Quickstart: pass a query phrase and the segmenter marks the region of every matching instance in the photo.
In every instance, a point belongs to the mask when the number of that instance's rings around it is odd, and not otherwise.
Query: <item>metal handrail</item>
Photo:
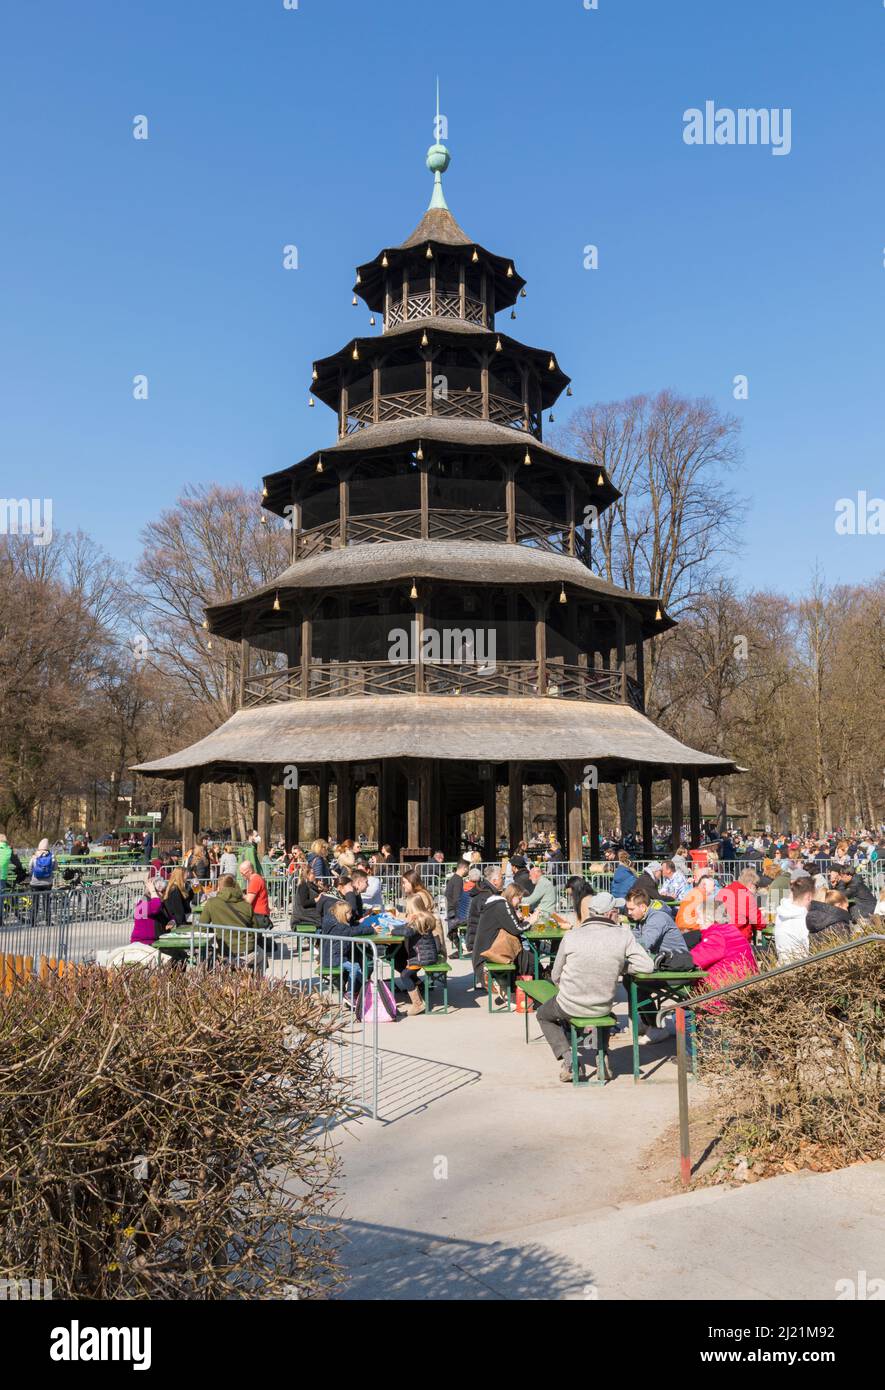
[[[668,1005],[658,1011],[659,1015],[675,1012],[676,1020],[680,1145],[680,1173],[683,1186],[689,1186],[691,1179],[691,1167],[688,1096],[688,1060],[686,1016],[695,1012],[698,1005],[740,989],[749,987],[842,953],[873,943],[885,943],[885,934],[876,933],[862,936],[854,940],[820,951],[808,956],[732,982],[715,990],[691,997],[690,1008],[685,1003]]]

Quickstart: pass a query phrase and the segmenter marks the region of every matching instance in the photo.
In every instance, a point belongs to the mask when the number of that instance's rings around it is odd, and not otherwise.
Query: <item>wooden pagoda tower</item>
[[[291,525],[291,563],[271,586],[206,609],[209,632],[240,646],[239,710],[220,728],[190,748],[134,769],[142,775],[183,780],[185,841],[199,828],[200,783],[250,780],[255,790],[255,825],[267,845],[274,785],[284,785],[287,844],[298,840],[300,789],[319,786],[319,834],[329,834],[329,784],[336,784],[337,837],[355,834],[355,799],[360,786],[377,786],[378,838],[415,860],[438,849],[456,857],[463,813],[483,808],[486,854],[494,852],[498,789],[506,786],[511,846],[523,837],[523,788],[529,784],[555,787],[559,833],[571,860],[580,860],[584,829],[593,855],[599,852],[598,783],[629,781],[641,787],[643,836],[651,853],[652,783],[669,781],[675,837],[683,823],[683,784],[688,782],[691,835],[700,842],[698,778],[735,771],[734,764],[686,747],[656,727],[644,714],[643,644],[673,625],[656,597],[623,591],[592,572],[592,520],[620,495],[600,468],[565,456],[543,441],[543,415],[570,385],[553,352],[525,345],[497,327],[526,292],[514,262],[468,237],[448,209],[441,182],[451,155],[437,142],[426,157],[435,182],[430,206],[412,235],[358,268],[353,292],[383,324],[380,335],[356,338],[313,366],[311,394],[337,413],[337,441],[264,479],[264,506]]]

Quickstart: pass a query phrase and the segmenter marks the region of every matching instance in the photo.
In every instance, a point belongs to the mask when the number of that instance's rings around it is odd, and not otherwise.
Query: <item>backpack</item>
[[[32,879],[42,882],[52,880],[54,871],[55,863],[53,855],[48,851],[36,856],[32,870]]]

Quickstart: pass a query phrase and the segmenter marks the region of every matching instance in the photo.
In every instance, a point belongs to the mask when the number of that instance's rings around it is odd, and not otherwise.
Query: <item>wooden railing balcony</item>
[[[484,416],[482,390],[450,389],[446,396],[434,396],[428,413],[426,389],[422,389],[386,394],[379,397],[376,422],[374,401],[370,398],[348,405],[344,434],[351,435],[374,424],[401,419],[424,417],[429,413],[436,417],[468,419],[480,421],[487,418],[493,423],[539,436],[540,422],[536,414],[531,413],[527,427],[523,403],[516,397],[509,397],[496,393],[489,393],[488,417]]]
[[[481,325],[485,324],[485,314],[482,302],[470,296],[465,296],[465,311],[462,317],[460,296],[459,292],[437,291],[433,313],[433,317],[461,319]],[[385,322],[385,330],[406,323],[430,317],[432,313],[431,295],[426,291],[418,294],[410,295],[404,308],[402,300],[390,304],[389,314]]]
[[[392,695],[530,697],[627,703],[642,713],[644,700],[638,682],[616,670],[593,669],[552,660],[542,667],[534,661],[499,661],[485,668],[478,664],[422,663],[396,663],[389,661],[311,662],[306,694],[301,666],[250,676],[245,679],[245,708],[297,699],[349,698]]]
[[[431,506],[428,512],[428,538],[432,540],[456,540],[506,543],[508,538],[506,513],[502,510],[472,511]],[[346,545],[380,543],[421,538],[421,511],[416,509],[375,514],[350,515],[346,523]],[[569,535],[567,525],[560,531],[551,530],[550,522],[517,513],[515,525],[517,543],[557,554],[569,554]],[[293,559],[303,559],[315,554],[342,547],[341,528],[338,519],[296,534]],[[589,539],[576,529],[574,555],[590,566]]]

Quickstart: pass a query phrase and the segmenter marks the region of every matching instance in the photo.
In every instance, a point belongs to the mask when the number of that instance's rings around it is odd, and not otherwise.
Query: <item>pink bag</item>
[[[396,1005],[389,988],[383,981],[368,981],[361,990],[357,1011],[358,1021],[365,1022],[389,1023],[396,1020],[397,1014]]]

